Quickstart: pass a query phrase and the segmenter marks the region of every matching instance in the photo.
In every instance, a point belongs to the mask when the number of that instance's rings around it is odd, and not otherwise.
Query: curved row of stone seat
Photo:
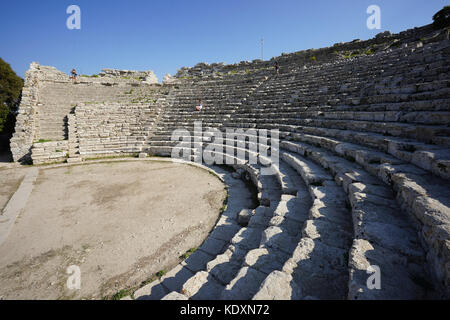
[[[296,183],[297,196],[283,194],[274,212],[274,207],[267,208],[259,207],[251,218],[247,227],[242,229],[232,240],[228,249],[208,264],[206,270],[199,272],[185,283],[182,290],[186,297],[194,299],[250,299],[265,276],[277,266],[276,260],[279,264],[287,258],[289,253],[296,243],[296,236],[301,230],[300,226],[309,208],[307,192],[304,185]],[[284,172],[297,181],[299,177],[291,169],[285,168]],[[285,163],[280,163],[280,168],[284,167]]]
[[[196,159],[200,162],[200,156],[196,153],[197,149],[190,147],[194,146],[201,148],[202,155],[201,159],[204,160],[206,155],[210,160],[214,158],[216,153],[226,152],[231,159],[226,158],[224,164],[230,159],[232,164],[235,156],[242,162],[248,161],[251,163],[259,163],[266,166],[266,172],[275,175],[282,190],[283,194],[288,194],[295,195],[297,192],[296,182],[290,177],[289,168],[284,165],[277,163],[272,163],[271,159],[272,155],[271,152],[270,141],[263,143],[257,142],[259,137],[249,138],[252,136],[246,135],[238,139],[226,138],[221,138],[220,143],[216,141],[206,143],[203,137],[198,138],[199,142],[195,142],[195,133],[194,136],[176,136],[184,142],[176,140],[172,140],[172,136],[159,136],[161,140],[155,141],[151,141],[150,145],[146,151],[151,154],[155,154],[189,159],[189,157],[197,154]],[[207,150],[202,150],[205,145]],[[187,156],[182,152],[187,151]],[[208,164],[214,162],[209,160]],[[222,161],[220,154],[219,161]],[[166,150],[163,154],[161,150]],[[245,140],[246,137],[251,140]]]
[[[199,99],[202,99],[205,104],[213,105],[221,101],[226,100],[232,102],[237,102],[244,98],[248,92],[259,86],[261,82],[265,80],[265,78],[256,78],[247,76],[234,79],[235,77],[231,77],[232,79],[229,79],[217,81],[199,81],[199,83],[192,84],[186,83],[182,85],[174,87],[173,99],[173,103],[176,109],[181,110],[183,106],[189,106],[191,109],[197,104]]]
[[[249,176],[258,191],[258,201],[265,205],[270,203],[270,190],[265,189],[260,182],[261,173],[261,169],[264,170],[263,175],[269,175],[274,176],[280,188],[284,194],[297,194],[297,186],[295,180],[291,179],[289,172],[289,168],[285,165],[278,163],[273,163],[271,159],[272,155],[271,152],[270,141],[264,143],[242,140],[239,136],[234,138],[225,138],[220,141],[205,142],[206,140],[202,137],[195,139],[191,136],[183,136],[181,135],[176,138],[182,138],[183,142],[171,140],[172,136],[166,138],[168,140],[154,141],[144,150],[151,155],[170,157],[177,159],[183,159],[187,161],[203,162],[209,165],[227,165],[235,167],[237,165],[244,165],[249,174]],[[258,141],[257,138],[251,140]]]
[[[374,134],[366,134],[356,131],[315,128],[312,130],[299,130],[306,139],[316,144],[323,144],[325,143],[337,145],[344,142],[349,146],[353,146],[359,151],[355,158],[359,162],[366,161],[370,164],[381,163],[391,163],[395,164],[410,163],[415,165],[439,177],[446,179],[450,178],[449,171],[450,150],[438,146],[421,143],[412,140],[402,139],[391,137],[387,138],[383,136]],[[371,157],[363,157],[362,154],[369,155]]]
[[[436,111],[429,108],[425,110],[400,111],[394,110],[378,110],[362,111],[349,108],[346,110],[336,110],[330,107],[324,107],[320,110],[305,107],[299,108],[292,107],[279,109],[276,105],[270,108],[253,108],[249,110],[240,109],[239,116],[245,116],[251,118],[260,118],[264,116],[275,117],[280,117],[281,110],[283,118],[290,119],[295,119],[299,118],[310,119],[318,118],[328,120],[332,120],[336,119],[343,120],[356,120],[371,121],[394,122],[419,124],[440,125],[446,125],[450,120],[450,99],[440,99],[432,100],[440,109]]]
[[[405,139],[393,137],[388,137],[379,134],[362,132],[355,130],[332,129],[317,127],[308,127],[303,126],[299,127],[285,128],[290,130],[281,134],[287,135],[291,133],[296,133],[315,144],[329,144],[335,146],[344,142],[350,147],[353,143],[362,155],[366,151],[370,151],[371,157],[362,157],[357,154],[353,155],[354,159],[360,158],[359,162],[367,160],[369,164],[382,163],[382,162],[399,164],[404,163],[410,163],[415,165],[426,171],[444,179],[450,179],[450,149],[440,146],[422,143],[409,139]],[[268,126],[262,125],[260,126],[267,129],[278,128],[281,126],[273,125]]]
[[[424,252],[420,248],[419,242],[415,233],[405,216],[398,216],[399,207],[395,202],[392,193],[389,188],[381,185],[381,181],[375,179],[348,161],[335,157],[330,162],[330,155],[321,150],[307,150],[314,153],[321,160],[321,164],[327,163],[327,168],[331,169],[335,175],[344,175],[340,178],[349,195],[349,199],[352,205],[355,231],[355,238],[352,250],[353,258],[350,262],[351,268],[350,273],[352,277],[349,290],[349,298],[355,299],[362,298],[413,298],[422,298],[426,296],[426,290],[419,285],[422,276],[428,273],[422,269],[424,265]],[[384,290],[372,292],[367,289],[367,269],[374,264],[378,266],[383,270],[388,270],[388,274],[384,273],[384,280],[388,285],[384,286]],[[282,159],[289,161],[293,161],[290,154],[282,153]],[[303,178],[307,179],[311,172],[296,168],[303,173]],[[248,275],[254,283],[257,272],[251,271],[252,275]],[[300,247],[307,251],[307,240],[305,244],[301,242]],[[376,251],[366,258],[367,250]],[[404,286],[400,291],[397,287],[401,282]],[[243,268],[241,276],[250,270]],[[301,273],[300,279],[304,280],[305,274]],[[339,197],[332,196],[334,202]],[[402,235],[398,238],[391,234]],[[326,207],[332,207],[329,203]],[[313,282],[317,284],[317,279]],[[243,280],[242,284],[247,283]]]
[[[379,112],[383,111],[387,112],[392,111],[402,112],[425,111],[446,111],[450,110],[448,98],[442,99],[414,101],[391,103],[382,103],[350,105],[340,105],[332,107],[328,105],[312,106],[301,106],[300,104],[297,106],[280,107],[280,111],[284,111],[289,112],[294,110],[303,111],[314,111],[318,112],[323,111],[330,111],[334,110],[335,112],[344,111],[367,112],[375,111]]]
[[[268,222],[263,231],[258,246],[247,252],[244,257],[238,271],[233,279],[227,283],[220,296],[221,299],[243,300],[251,299],[257,291],[260,285],[272,271],[280,269],[283,263],[288,259],[301,236],[301,230],[311,204],[306,186],[301,182],[296,195],[282,195],[281,200],[272,214],[267,217]],[[291,178],[300,182],[298,175],[292,172],[290,174]]]
[[[267,93],[271,93],[272,99],[271,103],[276,102],[277,92],[280,96],[278,99],[285,100],[287,94],[297,92],[297,98],[301,99],[302,103],[308,103],[307,99],[308,95],[313,98],[313,104],[317,104],[320,96],[326,94],[325,102],[330,96],[329,87],[336,89],[331,95],[343,92],[348,95],[349,91],[355,93],[359,93],[356,83],[361,86],[369,93],[367,85],[371,82],[382,82],[383,77],[390,70],[385,70],[384,64],[377,61],[371,61],[375,58],[383,57],[389,60],[391,65],[394,60],[396,68],[397,74],[402,74],[399,64],[404,63],[408,69],[401,77],[406,77],[411,74],[410,70],[416,66],[424,67],[421,60],[415,61],[415,65],[404,61],[404,57],[396,60],[392,58],[396,51],[392,52],[384,52],[371,56],[366,56],[358,58],[357,64],[355,61],[339,61],[335,63],[327,64],[322,64],[318,66],[304,69],[297,73],[293,72],[288,75],[283,75],[275,80],[268,82],[254,96],[258,104]],[[432,56],[439,61],[442,74],[445,74],[447,68],[441,58],[437,57],[434,53]],[[388,93],[391,89],[385,83],[383,87],[377,87],[377,90],[383,93]],[[396,93],[400,93],[405,91],[397,88],[391,90]],[[350,90],[344,83],[350,83],[353,88]],[[426,90],[426,86],[419,86],[418,90]],[[377,74],[371,75],[367,74],[374,71],[379,70]],[[433,66],[433,61],[426,61],[429,65]],[[372,78],[376,78],[368,82],[365,78]],[[342,72],[349,66],[348,72]],[[421,53],[415,53],[416,56],[420,57]],[[436,74],[431,80],[436,80]],[[326,88],[326,90],[316,90],[321,88]],[[408,93],[412,90],[408,88]],[[331,97],[335,100],[336,96]],[[397,84],[402,82],[398,80]],[[423,79],[422,73],[420,78]]]
[[[253,269],[248,269],[248,267],[243,267],[239,274],[238,275],[239,280],[237,280],[233,283],[229,283],[229,291],[232,291],[229,293],[224,295],[223,297],[227,297],[227,296],[236,298],[237,297],[245,291],[248,296],[249,292],[252,292],[250,288],[245,285],[245,283],[249,283],[245,280],[248,277],[251,277],[248,279],[253,279],[249,282],[254,283],[255,283],[255,277],[259,276],[260,279],[262,276],[260,273],[260,272],[252,270]],[[417,291],[414,286],[413,289],[409,288],[411,289],[408,294],[410,294],[409,296],[397,292],[395,293],[386,293],[385,292],[384,297],[391,297],[389,298],[396,297],[409,297],[409,298],[413,296],[410,296],[417,293]],[[380,189],[382,189],[379,185],[375,184],[376,185],[370,186],[372,190],[377,188],[377,191],[375,192],[381,192]],[[386,262],[383,262],[383,266],[385,269],[392,270],[387,268],[393,268],[391,267],[393,266],[388,263],[387,265]],[[201,275],[197,275],[200,277],[205,280],[206,278],[210,277],[203,273]],[[306,175],[310,173],[304,173],[308,171],[303,170],[304,179],[308,179],[308,175]],[[241,284],[234,290],[232,289],[236,284],[237,283]],[[361,180],[366,183],[367,186],[367,179],[368,181],[367,174],[366,175],[365,180]],[[331,204],[329,202],[326,207],[328,207],[332,208]],[[403,224],[402,223],[402,228],[408,228],[408,226],[406,226]],[[386,198],[386,192],[389,192],[385,190],[384,191],[384,195]],[[383,236],[385,236],[389,235],[389,233],[385,234],[383,232]],[[241,297],[249,298],[249,297],[244,295],[244,296]],[[191,280],[198,284],[196,281],[198,280]],[[255,290],[255,286],[253,284],[253,290]],[[247,276],[247,274],[248,272],[252,273]],[[206,291],[204,292],[210,292],[207,289],[205,289]],[[387,237],[386,239],[389,243],[389,239]],[[411,232],[406,232],[406,234],[409,234]],[[213,286],[213,287],[217,289],[217,286]],[[420,294],[416,296],[414,297],[419,297],[420,295]],[[379,250],[384,250],[384,248],[382,248]],[[381,240],[377,238],[378,242],[379,241]],[[330,197],[330,199],[332,198],[336,198],[334,197]],[[359,283],[359,285],[362,285],[362,283]],[[368,298],[368,296],[365,296],[365,298]],[[369,229],[369,231],[372,231],[370,228]],[[311,163],[309,166],[311,167]],[[378,182],[378,184],[380,183],[382,182]],[[342,205],[341,203],[341,207],[343,207]],[[286,160],[288,159],[283,158]],[[382,201],[387,200],[385,199]],[[388,248],[391,249],[392,251],[392,248]],[[406,281],[405,279],[402,280]],[[234,292],[234,294],[232,293],[231,292]],[[297,170],[302,170],[300,169],[299,169]],[[310,183],[312,181],[311,179]],[[360,180],[359,180],[357,181],[362,181]],[[382,222],[385,223],[385,221]],[[384,239],[383,237],[382,241]],[[389,244],[392,245],[392,243]],[[392,281],[392,280],[393,279],[389,280]],[[318,297],[317,294],[316,297]],[[358,296],[361,297],[361,295]],[[361,172],[360,175],[361,177]],[[396,274],[395,277],[397,276]]]
[[[331,98],[336,98],[340,90],[336,90],[327,95],[322,99],[323,103],[317,100],[317,96],[320,96],[328,92],[328,87],[325,86],[326,90],[322,91],[323,86],[330,83],[329,68],[325,68],[326,74],[323,80],[321,79],[315,80],[311,79],[311,81],[307,80],[310,86],[313,90],[303,90],[302,92],[295,95],[298,99],[301,99],[301,106],[305,108],[309,107],[316,108],[322,104],[330,104],[332,100],[337,100]],[[282,90],[285,88],[285,85],[292,82],[292,78],[285,77],[285,81],[279,81],[275,82],[275,88],[277,83],[281,86],[281,90],[278,91],[281,97],[282,101],[289,102],[288,104],[282,105],[276,104],[277,100],[273,98],[274,94],[277,94],[277,91],[271,93],[273,94],[269,94],[270,100],[266,100],[265,96],[260,96],[257,91],[252,97],[254,102],[256,102],[259,107],[263,105],[263,109],[266,109],[265,106],[269,106],[269,109],[274,110],[275,114],[278,110],[284,117],[289,119],[283,111],[288,107],[292,112],[292,116],[299,116],[293,112],[297,111],[295,107],[291,108],[289,107],[293,105],[292,100],[293,99],[285,96],[289,95],[289,91]],[[442,97],[448,97],[448,89],[445,87],[448,86],[448,75],[440,83],[433,85],[427,86],[427,84],[422,83],[416,86],[420,90],[424,91],[428,95],[420,94],[410,94],[413,92],[407,92],[409,94],[397,95],[396,100],[389,100],[389,102],[395,102],[399,98],[404,96],[406,98],[410,101],[416,99],[413,97],[417,97],[418,99]],[[424,117],[416,114],[410,113],[411,116],[407,117],[403,115],[400,115],[407,121],[416,120],[420,123],[427,123],[431,121],[438,121],[441,123],[445,123],[446,119],[435,118],[435,120],[431,117]],[[248,112],[253,114],[258,113],[261,117],[261,111],[266,112],[270,110],[263,110],[260,108],[255,108],[255,105],[252,105],[247,108],[246,109],[244,104],[240,109],[239,116]],[[354,98],[350,97],[348,102],[352,105],[359,106],[362,100],[360,97]],[[380,114],[373,115],[369,114],[362,114],[361,118],[374,116],[376,121],[380,116]],[[271,85],[275,80],[273,79],[266,82],[261,90]],[[373,100],[370,95],[364,100],[366,100],[373,103],[378,101],[370,101],[379,99],[374,96]],[[438,89],[435,96],[431,93],[427,92],[431,89]],[[309,102],[306,98],[308,95],[315,98]],[[370,59],[365,57],[359,59],[362,65],[364,63],[363,59]],[[320,86],[314,84],[314,81],[321,81]],[[370,89],[369,91],[364,88],[365,94],[370,94]],[[318,78],[316,73],[313,73],[313,77]],[[356,114],[349,113],[350,117],[352,117]],[[442,115],[449,116],[444,113],[439,113],[437,114]],[[368,81],[359,80],[364,84]],[[334,108],[330,108],[328,111],[332,112]],[[442,57],[440,62],[441,64],[446,60],[442,60]],[[435,74],[432,80],[437,79]],[[362,77],[362,75],[358,73],[358,77]],[[308,73],[305,69],[304,74]],[[448,73],[442,73],[444,76]],[[360,90],[357,90],[358,96]],[[399,120],[394,118],[394,121]],[[443,90],[439,90],[440,87]],[[412,115],[413,119],[410,119]],[[391,113],[391,118],[393,115]],[[336,83],[340,83],[339,81]],[[401,90],[398,92],[402,92]],[[339,102],[342,103],[343,101]]]
[[[433,113],[428,112],[404,114],[405,117],[409,117],[407,122],[394,121],[396,116],[401,117],[398,113],[390,119],[369,120],[367,115],[365,120],[355,119],[338,119],[338,117],[326,119],[321,117],[313,118],[302,118],[296,113],[292,113],[292,117],[279,115],[281,113],[270,113],[266,114],[263,109],[258,113],[250,116],[237,113],[231,113],[228,117],[222,114],[222,119],[225,125],[234,123],[250,125],[254,124],[273,123],[277,121],[282,121],[283,126],[299,126],[351,130],[356,130],[377,133],[387,136],[394,136],[413,139],[427,143],[442,144],[448,143],[444,138],[450,134],[450,129],[446,124],[449,120],[450,113],[446,111],[434,113],[437,120],[433,120]],[[165,118],[164,126],[174,128],[188,125],[196,120],[219,120],[219,115],[193,115],[192,112],[190,117],[186,119],[183,115],[177,117]],[[435,126],[431,123],[437,123]]]
[[[444,133],[449,130],[445,127],[430,126],[410,127],[402,126],[402,133],[395,135],[386,135],[386,133],[377,133],[376,127],[374,129],[374,122],[368,121],[358,121],[330,120],[327,124],[322,120],[315,120],[307,125],[289,125],[283,123],[290,122],[284,119],[264,118],[263,119],[241,120],[242,127],[250,128],[255,127],[270,129],[278,129],[333,138],[337,137],[347,142],[358,143],[369,146],[390,154],[408,162],[411,162],[426,170],[428,170],[441,177],[448,178],[449,172],[448,165],[449,155],[448,148],[443,148],[435,144],[417,142],[414,138],[415,135],[421,134],[422,140],[431,140],[426,138],[427,132]],[[181,116],[176,120],[165,123],[165,127],[160,127],[160,134],[164,135],[167,131],[173,130],[178,127],[190,127],[194,121],[203,120],[202,127],[226,127],[226,124],[236,125],[233,120],[229,120],[222,117],[222,122],[214,117],[201,118],[197,117],[193,118],[190,122],[186,122]],[[436,136],[432,140],[441,139],[444,144],[447,140],[446,137]],[[370,128],[368,130],[364,130],[363,124]],[[399,127],[397,123],[392,122],[393,126]],[[283,124],[277,125],[280,120]],[[315,122],[319,125],[314,126]]]
[[[238,223],[238,211],[229,212],[228,209],[220,219],[217,225],[208,238],[200,248],[184,262],[178,266],[165,277],[159,281],[153,283],[135,293],[135,298],[148,299],[161,299],[161,288],[167,289],[173,291],[180,291],[183,284],[197,272],[205,269],[207,265],[214,264],[220,256],[222,268],[226,264],[231,267],[234,261],[239,257],[231,255],[228,260],[223,258],[224,246],[228,242],[232,247],[239,244],[245,247],[244,242],[250,247],[252,238],[245,236],[248,233],[247,228],[242,228]],[[260,193],[266,192],[268,199],[259,199],[269,207],[261,206],[256,209],[256,214],[250,218],[249,225],[263,223],[265,211],[272,207],[274,207],[279,200],[280,194],[279,188],[276,184],[276,180],[272,177],[262,176],[258,174],[259,165],[249,165],[239,159],[234,158],[236,164],[230,165],[240,171],[245,170],[248,174]],[[201,284],[197,281],[195,285],[203,287],[202,292],[214,288],[215,283],[202,278]],[[229,276],[232,272],[230,268],[225,268]],[[233,157],[222,154],[225,160]],[[226,277],[226,274],[219,275]],[[208,299],[213,298],[209,296]]]
[[[340,129],[332,129],[317,127],[301,127],[272,124],[270,125],[260,125],[259,128],[272,129],[290,129],[287,133],[292,132],[302,134],[308,139],[312,140],[317,139],[322,141],[313,141],[313,143],[327,143],[335,145],[339,143],[347,142],[362,146],[359,149],[362,153],[367,147],[382,151],[377,153],[373,149],[371,158],[361,158],[371,164],[384,162],[401,164],[405,162],[411,163],[444,179],[449,179],[450,151],[439,146],[422,143],[409,139],[396,138],[391,136],[387,137],[380,134]],[[160,131],[158,137],[159,141],[170,140],[170,136],[164,131]],[[210,126],[219,125],[217,122],[205,122],[203,126]],[[178,121],[173,123],[186,127],[190,124]],[[397,158],[402,161],[395,160],[392,156]],[[386,153],[390,155],[382,155]],[[339,141],[334,140],[339,139]]]
[[[283,152],[282,159],[291,165],[298,173],[308,187],[307,195],[312,201],[312,206],[304,211],[301,223],[297,228],[297,241],[291,243],[289,258],[268,273],[261,284],[253,294],[252,298],[257,300],[318,299],[346,299],[348,292],[348,254],[352,240],[352,229],[351,218],[346,207],[346,195],[337,185],[330,174],[318,166],[303,158]],[[275,231],[276,236],[284,236],[292,226],[292,222],[281,219],[284,227]],[[279,224],[280,218],[276,217],[271,223],[275,225]],[[270,266],[276,262],[266,262]]]
[[[416,222],[425,246],[429,249],[428,260],[433,269],[435,275],[443,287],[448,286],[449,276],[446,266],[448,262],[448,246],[447,242],[450,231],[450,200],[448,196],[447,182],[434,177],[411,164],[406,163],[386,154],[355,143],[346,143],[334,138],[330,138],[299,133],[281,132],[282,137],[298,141],[295,150],[302,150],[302,153],[315,151],[313,146],[323,148],[319,151],[323,154],[328,150],[340,157],[346,158],[361,165],[365,170],[394,188],[397,194],[397,202]],[[282,141],[281,147],[291,146],[291,142]],[[423,159],[421,163],[427,164]]]
[[[353,147],[352,152],[356,152],[363,151],[362,156],[363,157],[359,157],[354,154],[348,154],[347,156],[353,157],[353,159],[357,158],[359,163],[365,167],[372,162],[373,155],[370,154],[370,150],[364,150],[364,147],[348,144],[342,144],[345,148],[342,150],[350,150],[349,148]],[[318,144],[317,139],[319,138],[305,135],[298,134],[292,133],[285,133],[284,137],[285,136],[291,135],[293,139],[296,139],[302,141],[308,141],[311,143]],[[387,158],[387,160],[393,163],[392,157],[386,156],[380,159],[378,151],[376,155],[381,162],[385,162]],[[330,139],[323,139],[318,141],[325,141],[324,144],[328,143],[330,145],[334,145],[330,141]],[[286,142],[282,142],[282,146],[286,146]],[[439,256],[439,254],[435,254],[435,256]],[[442,269],[442,261],[440,264]],[[307,140],[311,138],[313,140]],[[374,173],[373,169],[371,172]],[[445,211],[442,213],[445,214]],[[322,147],[326,147],[325,145]],[[345,152],[343,155],[345,156]],[[430,197],[430,195],[427,196]],[[445,266],[445,260],[444,263]],[[432,194],[431,197],[432,199]]]
[[[363,158],[364,161],[368,161],[369,164],[373,159],[372,160],[368,158]],[[427,167],[428,166],[428,162],[426,162],[421,165]],[[442,169],[441,168],[440,173],[444,173],[447,171]],[[398,152],[399,151],[398,148],[397,149],[395,152],[398,157]],[[443,249],[444,251],[445,253],[445,248],[442,248],[442,246],[441,245],[437,245]],[[444,158],[439,160],[443,160],[445,161],[449,159]],[[442,163],[443,167],[440,167],[445,169],[445,164],[443,164]],[[365,152],[363,147],[361,151]],[[408,156],[404,156],[404,158],[409,158]],[[435,150],[437,149],[432,147],[431,150],[435,149]],[[397,146],[399,141],[397,141],[396,140]],[[340,122],[343,123],[345,123],[345,121]],[[441,128],[439,129],[444,129],[445,131],[445,128]],[[439,171],[437,171],[437,174],[439,174]],[[405,155],[404,151],[402,154]],[[411,143],[414,141],[410,141]],[[430,150],[426,150],[424,151],[428,151]],[[273,122],[273,121],[274,120],[270,121]],[[417,162],[420,163],[420,162],[421,161]],[[310,127],[313,128],[315,127]],[[423,151],[425,150],[420,150]],[[283,127],[282,125],[281,127]],[[445,154],[444,156],[446,156]],[[389,151],[389,148],[388,149]],[[442,273],[442,270],[441,271]]]
[[[421,246],[415,230],[405,214],[400,214],[401,210],[395,200],[391,189],[365,171],[358,165],[328,152],[324,149],[291,142],[283,142],[282,147],[301,155],[306,155],[315,162],[330,171],[336,181],[348,195],[352,210],[354,238],[349,258],[350,277],[348,299],[417,299],[426,297],[427,293],[422,283],[422,275],[430,275],[425,265],[425,253]],[[368,274],[370,274],[370,266],[378,266],[383,274],[382,290],[370,290],[367,285]],[[295,164],[296,159],[291,152],[281,152],[283,159],[287,159]]]

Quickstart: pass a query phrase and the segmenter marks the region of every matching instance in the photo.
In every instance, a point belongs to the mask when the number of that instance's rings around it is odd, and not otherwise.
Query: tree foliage
[[[15,109],[19,100],[23,85],[23,80],[12,70],[10,65],[0,58],[0,133],[8,134],[13,128],[11,128],[13,121],[15,117],[12,113]]]
[[[445,6],[445,7],[436,13],[433,17],[433,25],[435,29],[439,29],[443,28],[448,27],[450,26],[450,6]]]

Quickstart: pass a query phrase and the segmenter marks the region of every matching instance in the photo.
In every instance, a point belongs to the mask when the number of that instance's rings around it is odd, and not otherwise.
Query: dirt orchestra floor
[[[216,223],[226,195],[225,186],[222,181],[205,170],[184,164],[152,161],[114,161],[70,166],[36,167],[22,167],[11,164],[0,165],[0,209],[3,210],[30,170],[39,170],[31,192],[23,202],[23,207],[7,235],[0,244],[0,299],[99,299],[113,295],[122,289],[139,285],[161,270],[169,270],[180,261],[180,256],[190,249],[200,245]],[[74,265],[79,266],[81,273],[81,290],[69,290],[66,283],[69,276],[66,272],[68,267]]]

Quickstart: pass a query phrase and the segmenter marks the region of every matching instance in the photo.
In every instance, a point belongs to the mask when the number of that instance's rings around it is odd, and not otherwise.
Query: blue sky
[[[199,62],[222,62],[231,63],[261,58],[260,38],[264,38],[264,58],[269,59],[282,53],[329,46],[337,42],[371,38],[381,31],[399,32],[414,27],[431,23],[433,14],[449,3],[443,0],[321,0],[312,1],[292,0],[130,0],[126,1],[112,0],[107,1],[93,0],[52,0],[30,1],[2,1],[0,8],[0,56],[11,65],[18,75],[23,76],[32,61],[54,66],[68,74],[74,66],[80,74],[96,74],[103,68],[113,68],[135,70],[154,70],[160,81],[166,73],[174,74],[181,66],[192,66]],[[377,4],[381,9],[381,30],[369,30],[366,26],[367,6]],[[67,7],[74,4],[81,8],[81,30],[67,30],[66,21],[69,16],[66,12]]]

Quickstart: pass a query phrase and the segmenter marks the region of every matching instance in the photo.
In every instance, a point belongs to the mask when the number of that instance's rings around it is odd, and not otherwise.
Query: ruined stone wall
[[[68,158],[69,152],[68,141],[57,141],[53,142],[34,143],[31,150],[31,155],[34,165],[56,162],[62,162]]]
[[[10,146],[14,161],[25,161],[30,159],[30,151],[33,141],[34,135],[36,107],[37,108],[40,80],[41,73],[39,64],[33,62],[30,67],[25,76],[25,82],[22,94],[22,99],[18,111],[16,122],[15,132],[10,142]]]
[[[18,110],[15,132],[11,140],[11,149],[14,161],[29,161],[31,157],[31,150],[33,143],[66,140],[68,139],[67,117],[78,103],[120,102],[128,102],[145,98],[143,91],[153,92],[154,88],[159,86],[158,80],[152,71],[137,71],[105,69],[98,75],[88,76],[83,75],[78,77],[74,84],[69,75],[54,68],[33,62],[26,74],[22,100]]]
[[[76,137],[78,141],[79,155],[83,157],[89,157],[108,154],[128,154],[141,152],[148,139],[155,118],[158,113],[159,109],[155,104],[130,104],[126,105],[114,103],[112,104],[90,105],[80,105],[76,107],[74,117],[76,124]]]

